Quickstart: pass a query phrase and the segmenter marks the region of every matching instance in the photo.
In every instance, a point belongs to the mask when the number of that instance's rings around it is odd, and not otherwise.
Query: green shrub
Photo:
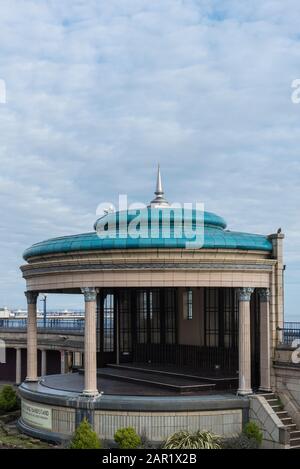
[[[129,428],[124,428],[117,430],[114,436],[115,441],[121,449],[135,449],[141,446],[141,439],[140,437],[132,427],[127,427]]]
[[[1,390],[0,393],[0,410],[7,412],[15,410],[19,408],[19,400],[16,392],[12,385],[4,385]]]
[[[163,447],[165,449],[221,449],[219,437],[207,431],[198,431],[194,433],[187,431],[179,431],[170,436],[166,441]]]
[[[73,437],[70,444],[70,449],[100,449],[102,446],[99,438],[95,431],[91,427],[91,426],[85,417],[76,429]]]
[[[260,446],[262,443],[263,438],[263,434],[260,429],[258,425],[255,422],[251,421],[244,426],[243,433],[250,439],[254,439],[257,443]]]
[[[257,442],[254,438],[250,438],[245,435],[246,434],[242,434],[236,437],[225,439],[222,442],[222,449],[258,449],[260,445]]]

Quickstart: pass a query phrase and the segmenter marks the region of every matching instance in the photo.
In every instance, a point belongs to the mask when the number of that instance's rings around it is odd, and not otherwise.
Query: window
[[[205,345],[209,347],[215,347],[236,348],[238,335],[237,331],[238,325],[238,303],[235,290],[230,288],[205,288]]]
[[[130,292],[127,290],[120,290],[119,293],[118,309],[119,315],[120,340],[120,350],[122,354],[128,355],[132,350],[132,338],[131,334],[132,328],[131,313],[131,309]]]
[[[159,290],[153,290],[149,292],[149,316],[150,322],[149,320],[150,332],[150,343],[160,343],[161,339],[161,322],[160,299],[160,294]]]
[[[192,320],[193,318],[193,293],[192,289],[188,289],[184,292],[183,299],[184,303],[183,305],[184,319],[187,320]]]
[[[138,290],[136,294],[136,335],[138,344],[155,344],[166,343],[170,344],[175,343],[176,337],[176,324],[175,295],[175,289],[155,289]]]
[[[138,291],[137,294],[137,318],[136,316],[137,322],[137,340],[139,344],[147,343],[147,329],[148,324],[147,305],[147,292],[145,291]]]
[[[190,288],[187,293],[187,318],[188,320],[192,320],[193,316],[193,292]]]
[[[206,288],[205,291],[205,345],[209,347],[215,347],[219,345],[219,288]]]
[[[104,299],[103,312],[103,319],[104,337],[103,352],[114,352],[114,309],[115,299],[114,294],[107,294]]]
[[[176,313],[175,300],[176,302],[175,295],[175,290],[170,288],[164,289],[164,305],[165,327],[165,342],[168,344],[174,344],[176,340]]]

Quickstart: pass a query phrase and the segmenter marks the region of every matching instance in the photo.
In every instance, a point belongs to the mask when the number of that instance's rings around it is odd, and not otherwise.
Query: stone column
[[[252,394],[251,381],[251,345],[250,322],[250,304],[251,296],[254,290],[253,288],[238,288],[239,310],[239,385],[238,394],[243,395]]]
[[[68,351],[67,354],[67,371],[69,374],[72,370],[73,364],[73,355],[72,351]]]
[[[61,374],[65,374],[66,372],[66,354],[64,350],[62,350],[60,351],[61,359]]]
[[[270,372],[270,314],[269,309],[270,293],[269,289],[259,289],[260,303],[260,391],[271,391]]]
[[[41,375],[44,376],[47,374],[47,351],[43,349],[42,351],[41,349]]]
[[[283,248],[284,234],[279,230],[277,233],[269,236],[273,247],[272,258],[277,261],[273,268],[272,281],[272,292],[270,304],[270,320],[272,333],[270,338],[273,351],[278,344],[282,342],[283,338],[282,329],[284,325],[284,273],[285,267],[283,263]]]
[[[28,311],[27,322],[27,372],[26,381],[31,381],[33,382],[38,381],[37,372],[37,320],[36,316],[37,310],[36,306],[37,304],[38,293],[36,292],[27,291],[25,294],[27,298]]]
[[[83,394],[89,396],[94,396],[98,395],[97,384],[97,374],[96,351],[96,304],[97,292],[95,288],[82,288],[82,293],[84,294],[85,306],[85,316],[84,361],[84,387]]]
[[[74,352],[73,355],[73,362],[75,367],[82,367],[83,362],[82,357],[82,353],[80,352]]]
[[[16,351],[16,383],[17,385],[21,384],[22,379],[21,378],[21,348],[17,348]]]

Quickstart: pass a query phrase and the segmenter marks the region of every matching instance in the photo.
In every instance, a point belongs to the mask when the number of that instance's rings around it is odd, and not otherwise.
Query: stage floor
[[[225,382],[229,380],[238,382],[238,372],[234,372],[225,370],[216,369],[210,370],[197,368],[197,369],[187,366],[181,367],[171,364],[165,364],[145,363],[134,362],[130,363],[122,363],[118,365],[114,364],[109,364],[105,367],[112,367],[120,369],[137,370],[142,370],[145,372],[155,372],[167,374],[176,376],[192,378],[196,378],[204,381]]]
[[[187,370],[170,369],[170,367],[161,368],[138,364],[131,365],[111,365],[97,370],[97,384],[98,390],[106,395],[145,396],[153,396],[200,395],[212,395],[220,391],[234,393],[237,385],[237,379],[231,376],[213,372],[208,377],[208,373],[186,369]],[[84,376],[82,372],[59,375],[52,375],[44,376],[40,383],[44,387],[61,391],[79,393],[83,391],[84,387]]]
[[[129,382],[106,378],[102,376],[97,378],[97,382],[98,390],[103,392],[106,395],[116,395],[139,396],[166,396],[171,395],[175,396],[179,393],[169,388],[165,389],[161,387],[157,387],[150,384]],[[49,375],[44,377],[40,384],[45,387],[61,391],[79,393],[83,391],[84,387],[84,378],[83,374],[77,373],[70,373],[72,374],[58,375]],[[207,390],[203,391],[188,392],[189,395],[210,394],[215,394],[214,390]]]

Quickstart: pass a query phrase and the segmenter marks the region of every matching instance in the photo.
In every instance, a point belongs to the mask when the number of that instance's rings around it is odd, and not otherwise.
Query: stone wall
[[[203,411],[188,412],[174,412],[170,413],[162,412],[128,412],[105,410],[96,410],[90,414],[91,421],[95,430],[101,439],[106,440],[113,440],[115,432],[120,428],[129,427],[134,427],[138,434],[145,436],[151,441],[158,442],[162,442],[173,433],[179,430],[186,430],[195,431],[200,429],[210,431],[218,435],[229,437],[238,435],[242,431],[243,423],[243,409],[233,409],[231,410]],[[22,422],[34,431],[35,430],[43,434],[43,436],[51,439],[50,435],[59,435],[60,439],[65,439],[70,438],[76,427],[75,418],[75,409],[65,407],[53,406],[48,406],[43,404],[42,408],[48,410],[51,414],[51,428],[46,429],[37,422],[28,419],[25,412],[22,411]],[[28,401],[22,401],[36,409],[38,406],[36,403]]]
[[[157,412],[129,412],[95,411],[94,423],[95,429],[102,439],[113,440],[115,432],[120,428],[131,426],[135,428],[138,434],[146,436],[150,441],[161,442],[176,431],[183,430],[196,431],[200,429],[210,431],[218,435],[228,437],[238,435],[242,430],[242,409],[231,410],[227,410],[199,412],[175,412],[171,413]]]
[[[250,406],[249,419],[257,424],[263,433],[263,448],[270,449],[283,449],[289,447],[288,435],[283,424],[272,408],[264,397],[260,395],[254,395],[250,397]]]
[[[86,417],[102,440],[113,440],[115,432],[122,427],[133,427],[142,436],[153,442],[162,442],[175,431],[186,430],[194,431],[201,430],[207,430],[224,437],[232,437],[240,434],[249,417],[249,400],[225,396],[158,397],[146,396],[114,396],[104,395],[96,399],[87,398],[81,395],[59,391],[49,393],[49,389],[38,383],[23,383],[19,388],[22,404],[21,418],[18,423],[21,430],[28,434],[53,441],[62,441],[70,438],[78,424]]]
[[[282,361],[274,364],[275,375],[276,379],[276,392],[280,398],[286,410],[296,423],[298,428],[300,428],[300,365],[292,364],[290,359],[291,351],[289,353],[280,351],[281,360],[286,359],[286,364]]]

